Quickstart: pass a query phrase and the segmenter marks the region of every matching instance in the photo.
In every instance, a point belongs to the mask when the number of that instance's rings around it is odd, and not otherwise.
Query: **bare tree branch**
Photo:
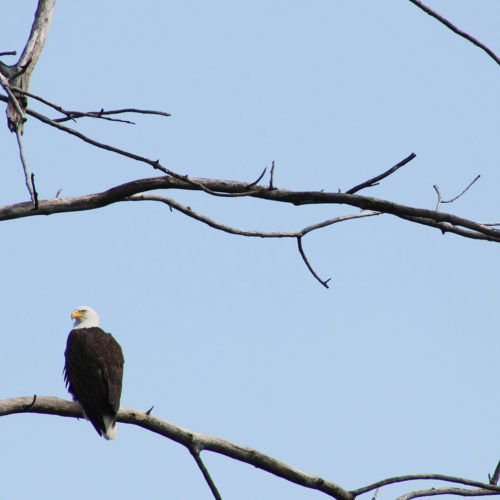
[[[118,119],[106,118],[107,116],[112,115],[129,113],[155,115],[169,117],[172,115],[166,112],[153,110],[147,110],[135,108],[126,108],[115,110],[105,110],[86,112],[66,110],[59,105],[45,98],[17,87],[10,86],[11,90],[32,98],[50,107],[60,113],[66,116],[63,118],[54,119],[53,121],[59,123],[71,120],[75,120],[82,117],[87,117],[105,119],[112,121],[122,122],[130,124],[135,123],[128,120],[122,120]]]
[[[291,204],[298,206],[314,204],[336,204],[353,206],[361,209],[390,214],[416,223],[433,227],[443,232],[450,232],[469,238],[500,242],[500,230],[485,223],[478,223],[449,213],[421,208],[412,207],[376,198],[352,194],[317,191],[294,191],[281,188],[270,189],[266,186],[254,186],[248,195],[250,197]],[[0,221],[32,216],[89,210],[103,207],[143,192],[159,189],[199,190],[223,193],[241,193],[245,191],[246,183],[236,181],[198,178],[180,179],[168,176],[162,176],[137,180],[114,187],[104,192],[74,197],[67,197],[39,200],[38,210],[34,210],[31,204],[21,203],[0,207]]]
[[[237,228],[225,225],[214,220],[195,211],[190,207],[186,207],[175,200],[171,198],[159,195],[151,195],[137,194],[127,198],[123,201],[155,201],[167,204],[170,208],[178,211],[213,228],[232,234],[251,237],[270,238],[294,238],[301,237],[312,231],[340,222],[360,218],[372,216],[381,214],[378,212],[363,212],[341,216],[312,225],[297,231],[291,231],[285,232],[273,231],[269,232],[265,231],[249,230]]]
[[[442,481],[469,486],[492,492],[495,494],[500,494],[500,487],[498,486],[478,481],[470,480],[458,477],[440,474],[409,474],[411,475],[406,475],[391,477],[352,491],[353,494],[357,496],[377,489],[378,488],[397,483],[420,480],[433,480]],[[464,490],[468,492],[472,490]]]
[[[71,128],[65,126],[31,109],[26,109],[26,113],[34,117],[42,122],[74,136],[91,145],[126,157],[139,162],[145,163],[166,174],[197,186],[201,190],[213,195],[223,197],[232,197],[247,196],[253,193],[246,184],[240,192],[224,193],[216,192],[212,191],[202,184],[196,184],[196,181],[186,175],[179,174],[161,165],[159,160],[153,160],[116,147],[93,139]],[[9,102],[9,99],[0,94],[0,101]]]
[[[112,121],[116,121],[134,124],[133,122],[126,120],[106,118],[107,116],[112,115],[130,113],[162,116],[166,117],[170,117],[172,115],[170,113],[161,111],[153,110],[148,110],[136,108],[122,108],[124,109],[112,110],[106,110],[102,109],[99,111],[87,112],[71,111],[67,111],[68,115],[66,118],[61,118],[53,120],[60,123],[70,120],[74,120],[83,117],[87,117],[105,119]]]
[[[273,159],[270,172],[270,176],[269,189],[274,189],[274,185],[273,184],[274,180],[275,162]]]
[[[400,168],[408,163],[416,157],[416,153],[411,153],[410,155],[392,167],[388,170],[379,175],[360,184],[346,191],[347,194],[353,194],[367,187],[371,187],[377,185],[379,181],[395,172]]]
[[[301,256],[308,269],[310,272],[318,282],[326,288],[328,289],[329,288],[328,283],[331,279],[323,280],[319,277],[312,267],[307,258],[303,249],[302,242],[302,236],[298,236],[297,239],[298,249]]]
[[[38,60],[40,54],[42,50],[48,33],[55,4],[55,0],[39,0],[31,32],[25,47],[14,68],[18,71],[22,68],[23,70],[19,75],[9,79],[9,83],[24,90],[28,89],[32,72]],[[21,134],[23,133],[23,125],[24,119],[23,114],[19,112],[13,101],[10,101],[7,110],[8,124],[11,131],[18,129]],[[26,97],[21,96],[21,108],[26,108],[27,102]]]
[[[202,434],[185,429],[144,412],[131,409],[120,408],[116,421],[136,425],[168,438],[188,448],[198,450],[198,453],[204,450],[214,452],[251,465],[299,485],[319,491],[339,500],[354,500],[354,495],[332,482],[315,475],[300,471],[287,464],[251,448],[238,445],[223,439]],[[82,407],[77,403],[72,402],[53,397],[39,396],[22,397],[0,400],[0,416],[19,413],[32,413],[58,415],[66,417],[83,418]]]
[[[307,227],[299,231],[285,232],[270,232],[240,229],[225,225],[192,210],[192,207],[187,207],[168,197],[157,195],[152,195],[136,194],[124,200],[127,201],[157,201],[167,204],[171,210],[174,209],[194,219],[204,223],[211,227],[228,233],[242,236],[268,238],[297,238],[298,248],[300,254],[309,271],[327,290],[330,279],[325,281],[321,280],[310,264],[306,256],[302,246],[302,237],[310,232],[336,223],[359,218],[372,216],[381,214],[378,212],[362,212],[338,217],[321,222]]]
[[[500,495],[500,492],[496,492],[483,489],[469,489],[450,487],[444,487],[442,488],[432,488],[410,492],[396,498],[396,500],[410,500],[415,498],[424,497],[443,495],[470,496],[469,497]]]
[[[500,461],[499,461],[492,476],[489,477],[489,480],[490,484],[497,485],[500,477]]]
[[[392,477],[352,491],[347,491],[337,484],[315,475],[300,471],[287,464],[251,448],[242,446],[219,438],[198,433],[183,428],[142,411],[132,409],[120,408],[117,418],[118,422],[136,425],[172,440],[186,447],[194,457],[199,467],[209,475],[200,459],[201,465],[196,457],[202,450],[211,451],[248,464],[299,485],[319,491],[339,500],[353,500],[358,496],[388,485],[417,480],[435,480],[475,487],[477,489],[470,489],[450,487],[419,490],[411,492],[399,497],[398,500],[409,500],[413,498],[448,494],[466,496],[500,495],[500,487],[494,485],[452,476],[437,474],[420,474]],[[22,397],[0,400],[0,416],[21,413],[31,413],[57,415],[65,417],[83,418],[82,407],[77,403],[53,397],[39,396]],[[216,488],[212,492],[215,498],[221,498],[215,494]]]
[[[455,33],[469,41],[481,49],[489,55],[496,63],[500,65],[500,58],[490,49],[482,43],[475,38],[460,29],[445,18],[418,0],[408,0],[429,15],[433,17],[443,24]]]
[[[191,454],[203,475],[205,480],[207,483],[215,499],[216,500],[223,500],[219,493],[217,488],[210,475],[209,472],[201,458],[199,451],[194,449],[190,449]]]
[[[441,194],[440,190],[438,185],[434,184],[433,187],[436,192],[438,197],[438,201],[435,209],[437,212],[440,208],[442,203],[451,203],[455,201],[466,193],[469,189],[481,176],[477,175],[462,192],[449,200],[443,200]]]
[[[20,155],[21,163],[23,167],[26,185],[35,209],[38,207],[38,203],[37,198],[35,195],[35,191],[33,181],[33,177],[34,176],[30,175],[29,169],[25,155],[24,147],[21,133],[17,127],[15,130]]]

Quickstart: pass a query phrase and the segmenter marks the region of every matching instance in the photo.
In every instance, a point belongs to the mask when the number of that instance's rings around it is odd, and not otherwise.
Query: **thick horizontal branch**
[[[211,451],[254,466],[272,474],[305,487],[317,490],[339,500],[353,500],[358,496],[387,485],[417,480],[435,480],[475,487],[471,489],[453,487],[435,488],[414,491],[401,496],[397,500],[408,500],[412,498],[448,494],[466,496],[500,495],[500,486],[439,474],[416,474],[389,478],[353,491],[347,491],[335,483],[326,480],[318,476],[300,471],[287,464],[251,448],[239,445],[223,439],[188,430],[154,416],[147,412],[131,409],[121,408],[118,413],[118,422],[136,425],[170,439],[184,446],[192,453],[198,454],[202,451]],[[80,404],[58,398],[42,396],[29,396],[0,400],[0,416],[21,413],[31,413],[55,415],[66,417],[83,418],[83,413]]]
[[[121,408],[118,414],[117,421],[122,423],[133,424],[161,435],[183,445],[190,450],[204,451],[212,451],[251,465],[277,476],[305,487],[317,490],[339,500],[353,500],[354,496],[336,484],[318,476],[302,472],[292,467],[287,464],[251,448],[238,445],[223,439],[202,434],[185,429],[144,412],[131,409]],[[0,416],[18,413],[30,413],[47,414],[79,418],[83,417],[82,409],[79,404],[53,397],[39,396],[30,396],[0,400]]]
[[[74,197],[68,197],[39,200],[37,209],[30,203],[21,203],[0,207],[0,221],[32,216],[89,210],[100,208],[121,201],[133,195],[148,191],[163,189],[197,190],[233,194],[245,194],[250,197],[271,201],[292,204],[296,206],[315,204],[334,204],[354,206],[363,210],[370,210],[393,215],[420,224],[437,228],[444,233],[450,232],[469,238],[500,242],[500,230],[486,224],[476,222],[444,212],[421,208],[412,207],[376,198],[353,194],[318,191],[294,191],[278,188],[270,189],[266,186],[253,186],[249,192],[246,183],[237,181],[199,178],[180,179],[169,176],[163,176],[132,181],[112,188],[104,192]]]

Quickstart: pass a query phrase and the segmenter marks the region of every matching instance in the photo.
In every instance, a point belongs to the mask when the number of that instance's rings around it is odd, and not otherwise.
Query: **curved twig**
[[[335,224],[336,223],[359,218],[372,216],[381,214],[378,212],[361,212],[357,214],[353,214],[341,216],[308,226],[299,231],[285,232],[270,232],[240,229],[225,225],[194,211],[191,207],[187,207],[168,197],[157,195],[151,195],[137,194],[125,199],[124,201],[157,201],[167,204],[171,210],[174,209],[194,219],[206,224],[211,227],[228,233],[242,236],[268,238],[297,238],[299,252],[310,273],[328,290],[328,283],[330,279],[325,281],[321,279],[313,269],[306,256],[302,246],[302,237],[312,231]]]
[[[303,260],[307,267],[310,272],[319,283],[323,286],[328,289],[329,288],[328,283],[331,279],[331,278],[326,279],[328,280],[322,280],[313,269],[306,256],[302,246],[302,236],[298,236],[297,239],[297,243],[299,252]]]
[[[448,200],[443,200],[442,197],[438,184],[434,184],[433,187],[437,194],[438,199],[437,204],[435,210],[438,211],[443,203],[452,203],[465,194],[470,188],[481,176],[479,173],[474,179],[474,180],[469,183],[466,188],[463,189],[461,193],[460,193],[454,197]]]

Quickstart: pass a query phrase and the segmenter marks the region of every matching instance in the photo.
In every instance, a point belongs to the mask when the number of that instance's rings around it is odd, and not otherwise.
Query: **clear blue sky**
[[[97,211],[1,222],[0,398],[37,394],[69,398],[62,380],[63,355],[73,307],[88,303],[100,313],[102,326],[122,344],[126,360],[122,406],[146,410],[154,404],[154,414],[181,426],[256,448],[299,468],[353,489],[392,475],[425,472],[451,474],[486,481],[500,457],[500,399],[497,388],[499,340],[497,315],[500,286],[499,245],[462,239],[388,216],[349,222],[316,232],[304,240],[305,249],[319,275],[332,278],[330,291],[320,286],[303,266],[294,242],[242,238],[217,232],[157,204],[120,204]],[[435,208],[435,183],[446,198],[456,195],[479,173],[482,177],[464,197],[442,209],[479,221],[500,221],[498,156],[500,68],[482,52],[404,0],[370,1],[139,2],[90,0],[57,3],[48,40],[34,73],[30,90],[73,110],[132,107],[168,110],[172,118],[135,116],[136,126],[81,120],[75,127],[93,137],[160,160],[172,170],[193,176],[251,181],[275,159],[275,185],[291,189],[342,191],[379,173],[415,151],[417,159],[367,194],[424,208]],[[0,499],[168,498],[186,500],[212,498],[189,453],[182,446],[133,426],[120,424],[116,442],[100,440],[88,422],[51,416],[21,415],[1,418]],[[151,168],[91,147],[29,119],[24,142],[41,198],[98,192],[128,180],[155,175]],[[167,194],[224,223],[251,229],[292,230],[356,209],[332,206],[298,208],[245,199],[216,199],[197,193]],[[320,499],[326,497],[218,455],[203,455],[224,500]],[[499,53],[500,4],[496,1],[431,1],[427,3]],[[28,199],[14,137],[3,125],[0,195],[1,205]],[[32,22],[35,0],[4,5],[0,50],[22,50]],[[412,488],[402,485],[380,492],[379,500],[389,500]]]

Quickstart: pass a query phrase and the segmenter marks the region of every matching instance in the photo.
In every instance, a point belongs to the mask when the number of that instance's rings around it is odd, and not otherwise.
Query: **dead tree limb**
[[[132,409],[120,408],[117,418],[118,422],[136,425],[170,439],[184,446],[189,450],[194,449],[199,453],[203,451],[211,451],[251,465],[299,485],[319,491],[339,500],[355,500],[353,494],[345,490],[336,484],[318,476],[300,471],[287,464],[251,448],[232,443],[223,439],[202,434],[188,430],[149,414],[145,412]],[[39,396],[30,396],[0,400],[0,416],[21,413],[32,413],[58,415],[64,417],[83,418],[82,407],[77,403],[72,402],[53,397]]]
[[[55,5],[55,0],[39,0],[35,16],[30,35],[23,51],[16,64],[12,68],[17,76],[13,76],[9,77],[9,84],[24,90],[28,90],[32,72],[35,67],[44,45],[50,26],[52,16]],[[23,131],[24,117],[20,114],[11,100],[7,108],[8,125],[11,131],[18,130],[22,135]],[[27,106],[27,102],[26,97],[18,93],[14,93],[22,109],[25,110]]]
[[[162,176],[137,180],[113,187],[103,192],[73,197],[63,197],[48,199],[40,199],[36,211],[31,203],[19,203],[0,207],[0,221],[40,215],[47,215],[96,209],[118,202],[126,201],[131,196],[145,192],[160,189],[179,189],[232,194],[237,193],[244,194],[249,197],[290,204],[297,206],[318,204],[331,205],[346,205],[377,212],[388,214],[420,224],[436,228],[443,232],[450,232],[469,238],[500,242],[500,230],[494,228],[491,224],[472,221],[452,214],[429,209],[412,207],[381,199],[353,194],[318,191],[294,191],[282,188],[270,188],[261,185],[253,186],[251,192],[245,192],[247,183],[238,181],[214,179],[194,178],[181,179],[168,176]]]
[[[440,22],[452,31],[470,42],[488,54],[496,63],[500,65],[500,59],[494,52],[481,42],[472,36],[462,30],[453,24],[448,20],[444,17],[433,10],[422,2],[418,0],[408,0],[426,13]]]
[[[400,496],[398,500],[408,500],[412,498],[445,494],[468,496],[500,495],[500,487],[496,485],[468,479],[440,474],[417,474],[388,478],[358,489],[350,491],[346,490],[337,484],[315,475],[300,471],[287,464],[251,448],[239,445],[223,439],[188,430],[154,416],[147,412],[132,409],[120,408],[117,418],[118,422],[136,425],[172,440],[184,446],[192,453],[198,454],[202,451],[210,451],[246,463],[301,486],[316,490],[338,500],[353,500],[363,494],[394,484],[419,480],[430,480],[451,483],[455,485],[468,486],[474,489],[452,487],[432,488],[425,490],[417,490]],[[50,414],[64,417],[83,418],[82,407],[77,403],[53,397],[39,396],[22,397],[0,400],[0,417],[12,414],[25,413]],[[215,498],[221,498],[216,496],[216,487],[212,492]],[[197,462],[202,471],[204,467]]]

